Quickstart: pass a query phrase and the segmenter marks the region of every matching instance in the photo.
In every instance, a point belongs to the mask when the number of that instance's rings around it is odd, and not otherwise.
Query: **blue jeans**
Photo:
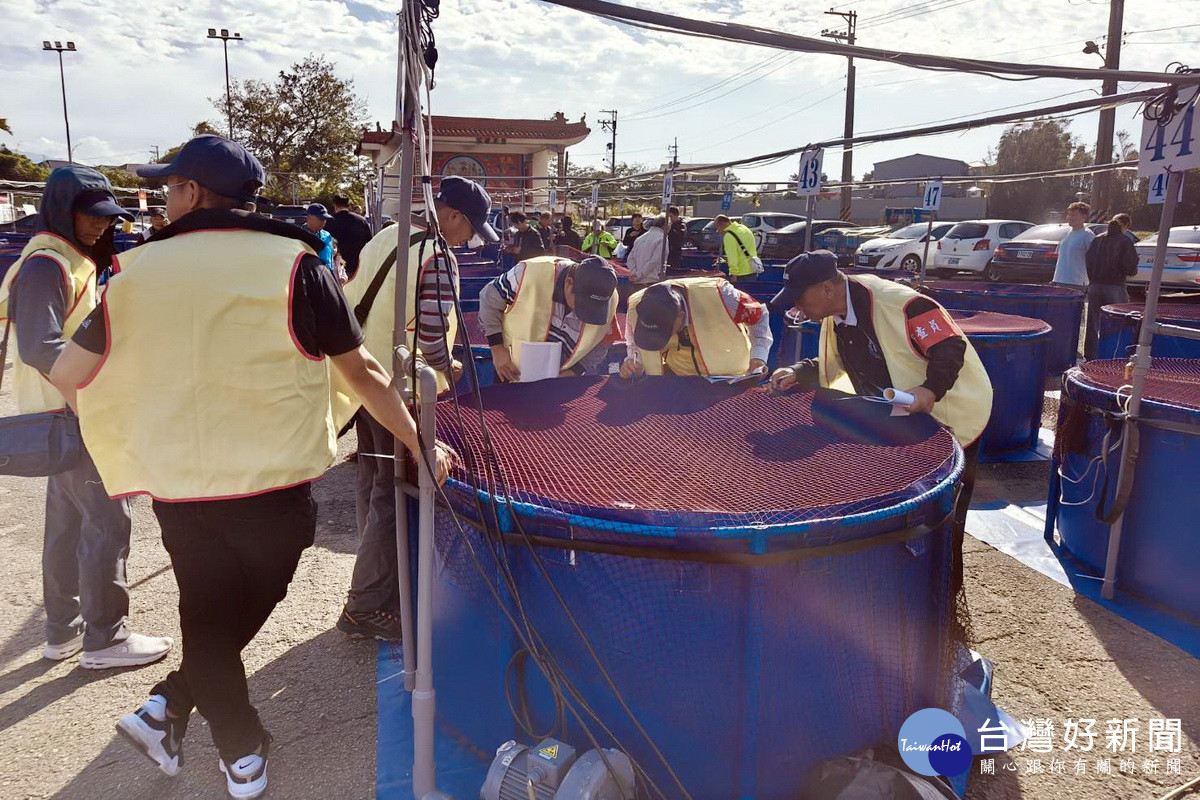
[[[85,651],[96,651],[126,638],[129,597],[126,575],[126,561],[130,546],[131,522],[129,500],[110,500],[90,456],[85,450],[82,462],[73,469],[48,478],[43,556],[43,582],[47,643],[62,644],[83,632]]]

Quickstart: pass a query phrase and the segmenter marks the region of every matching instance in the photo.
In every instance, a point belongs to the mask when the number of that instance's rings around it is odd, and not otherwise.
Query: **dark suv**
[[[777,231],[765,233],[763,245],[759,248],[759,256],[764,259],[790,259],[804,251],[807,224],[807,220],[791,224]],[[855,223],[837,220],[813,220],[813,236],[834,228],[845,229],[858,227]]]

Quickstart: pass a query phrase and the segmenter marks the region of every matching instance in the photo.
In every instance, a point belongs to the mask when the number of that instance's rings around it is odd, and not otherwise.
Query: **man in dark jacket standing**
[[[1099,315],[1104,305],[1128,302],[1129,298],[1126,286],[1127,278],[1137,274],[1138,257],[1132,241],[1126,234],[1120,220],[1115,216],[1108,224],[1108,231],[1094,238],[1086,252],[1086,266],[1089,283],[1087,291],[1087,317],[1084,348],[1084,358],[1090,360],[1096,357]]]
[[[677,270],[682,268],[682,252],[684,237],[686,232],[684,224],[681,218],[680,209],[671,205],[668,209],[668,220],[667,235],[668,245],[667,264],[668,268]]]
[[[332,219],[328,220],[325,228],[333,237],[337,244],[338,251],[344,259],[347,278],[351,278],[356,274],[359,264],[359,255],[364,246],[371,240],[372,236],[370,225],[364,217],[350,210],[350,201],[345,195],[336,195],[332,198],[333,212]]]

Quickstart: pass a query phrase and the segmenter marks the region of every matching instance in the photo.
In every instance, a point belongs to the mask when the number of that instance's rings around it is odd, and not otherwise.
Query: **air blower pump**
[[[481,800],[634,800],[636,784],[632,763],[625,754],[616,749],[591,750],[577,758],[575,748],[549,737],[533,748],[510,740],[499,748],[480,793]]]

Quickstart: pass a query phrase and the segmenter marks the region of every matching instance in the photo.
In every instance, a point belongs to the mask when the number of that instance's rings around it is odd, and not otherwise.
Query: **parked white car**
[[[919,271],[925,251],[926,234],[929,233],[929,255],[931,262],[936,252],[937,243],[955,226],[955,222],[934,222],[931,231],[928,223],[915,223],[866,242],[859,246],[855,254],[854,266],[871,269],[901,269],[913,272]]]
[[[1030,222],[1018,220],[992,220],[968,220],[955,224],[938,243],[936,256],[932,258],[930,267],[948,272],[963,271],[983,273],[993,256],[993,250],[1001,244],[1008,242],[1033,226]]]
[[[762,213],[755,212],[744,214],[741,219],[742,223],[753,232],[756,249],[761,250],[764,244],[766,234],[777,231],[794,223],[806,220],[805,216],[796,214],[777,212],[768,212]]]
[[[1200,225],[1171,227],[1169,234],[1162,281],[1163,286],[1200,290]],[[1138,274],[1129,279],[1129,284],[1148,285],[1152,271],[1154,254],[1158,237],[1157,233],[1135,243],[1135,249],[1139,256]]]

